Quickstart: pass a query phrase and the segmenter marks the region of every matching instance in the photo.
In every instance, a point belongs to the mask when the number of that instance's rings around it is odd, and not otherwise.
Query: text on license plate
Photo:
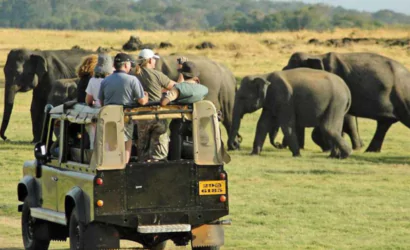
[[[199,181],[199,195],[213,195],[226,194],[226,181],[224,180],[219,180],[217,181]]]

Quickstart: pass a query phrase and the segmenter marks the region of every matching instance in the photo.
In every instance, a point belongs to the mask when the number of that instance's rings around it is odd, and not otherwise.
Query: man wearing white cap
[[[137,60],[138,67],[137,65],[136,75],[142,84],[145,91],[149,92],[149,101],[158,101],[161,99],[162,89],[170,90],[173,86],[177,83],[168,78],[168,76],[155,69],[156,60],[160,58],[157,54],[156,56],[153,51],[149,49],[144,49],[139,53],[138,62]]]
[[[161,160],[166,159],[168,154],[169,140],[167,132],[167,124],[166,120],[160,120],[158,121],[155,120],[151,121],[137,121],[138,133],[138,158],[140,161]],[[139,54],[137,63],[136,76],[140,81],[144,89],[149,95],[149,101],[160,101],[162,94],[162,89],[171,90],[176,83],[176,82],[168,78],[166,75],[159,71],[155,70],[156,60],[160,58],[150,49],[143,49]]]

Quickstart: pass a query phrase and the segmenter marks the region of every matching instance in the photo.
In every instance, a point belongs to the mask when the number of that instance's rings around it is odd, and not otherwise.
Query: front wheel
[[[35,231],[38,227],[40,223],[47,223],[45,222],[41,222],[32,217],[31,216],[30,208],[28,200],[28,198],[27,197],[24,201],[22,212],[21,222],[22,226],[22,235],[24,247],[27,250],[47,250],[49,246],[50,242],[50,240],[40,240],[36,238]]]
[[[71,213],[69,227],[70,248],[70,250],[84,250],[85,240],[85,228],[84,224],[79,221],[79,217],[77,212],[75,208]]]

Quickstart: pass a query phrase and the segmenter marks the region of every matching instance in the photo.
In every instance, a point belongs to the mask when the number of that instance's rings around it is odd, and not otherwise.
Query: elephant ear
[[[253,80],[257,87],[257,99],[258,107],[261,107],[266,95],[267,89],[270,84],[270,82],[263,78],[259,77],[258,77]]]
[[[32,64],[34,71],[34,72],[38,77],[39,79],[43,77],[44,74],[48,72],[48,67],[47,62],[43,56],[37,55],[31,55],[30,57],[30,61]]]
[[[314,58],[308,58],[306,62],[309,68],[321,70],[324,70],[324,66],[322,60]]]

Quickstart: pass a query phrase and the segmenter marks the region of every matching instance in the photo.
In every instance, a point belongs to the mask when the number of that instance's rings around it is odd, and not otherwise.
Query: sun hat
[[[182,63],[182,68],[178,70],[185,78],[190,78],[197,77],[201,74],[200,73],[198,69],[194,63],[190,61],[189,61]]]
[[[143,59],[147,59],[154,58],[159,59],[160,57],[154,53],[151,49],[143,49],[139,54],[139,58]]]
[[[98,56],[98,60],[97,64],[94,69],[94,73],[97,74],[111,74],[113,71],[113,63],[112,58],[110,55],[106,54],[99,54]]]

